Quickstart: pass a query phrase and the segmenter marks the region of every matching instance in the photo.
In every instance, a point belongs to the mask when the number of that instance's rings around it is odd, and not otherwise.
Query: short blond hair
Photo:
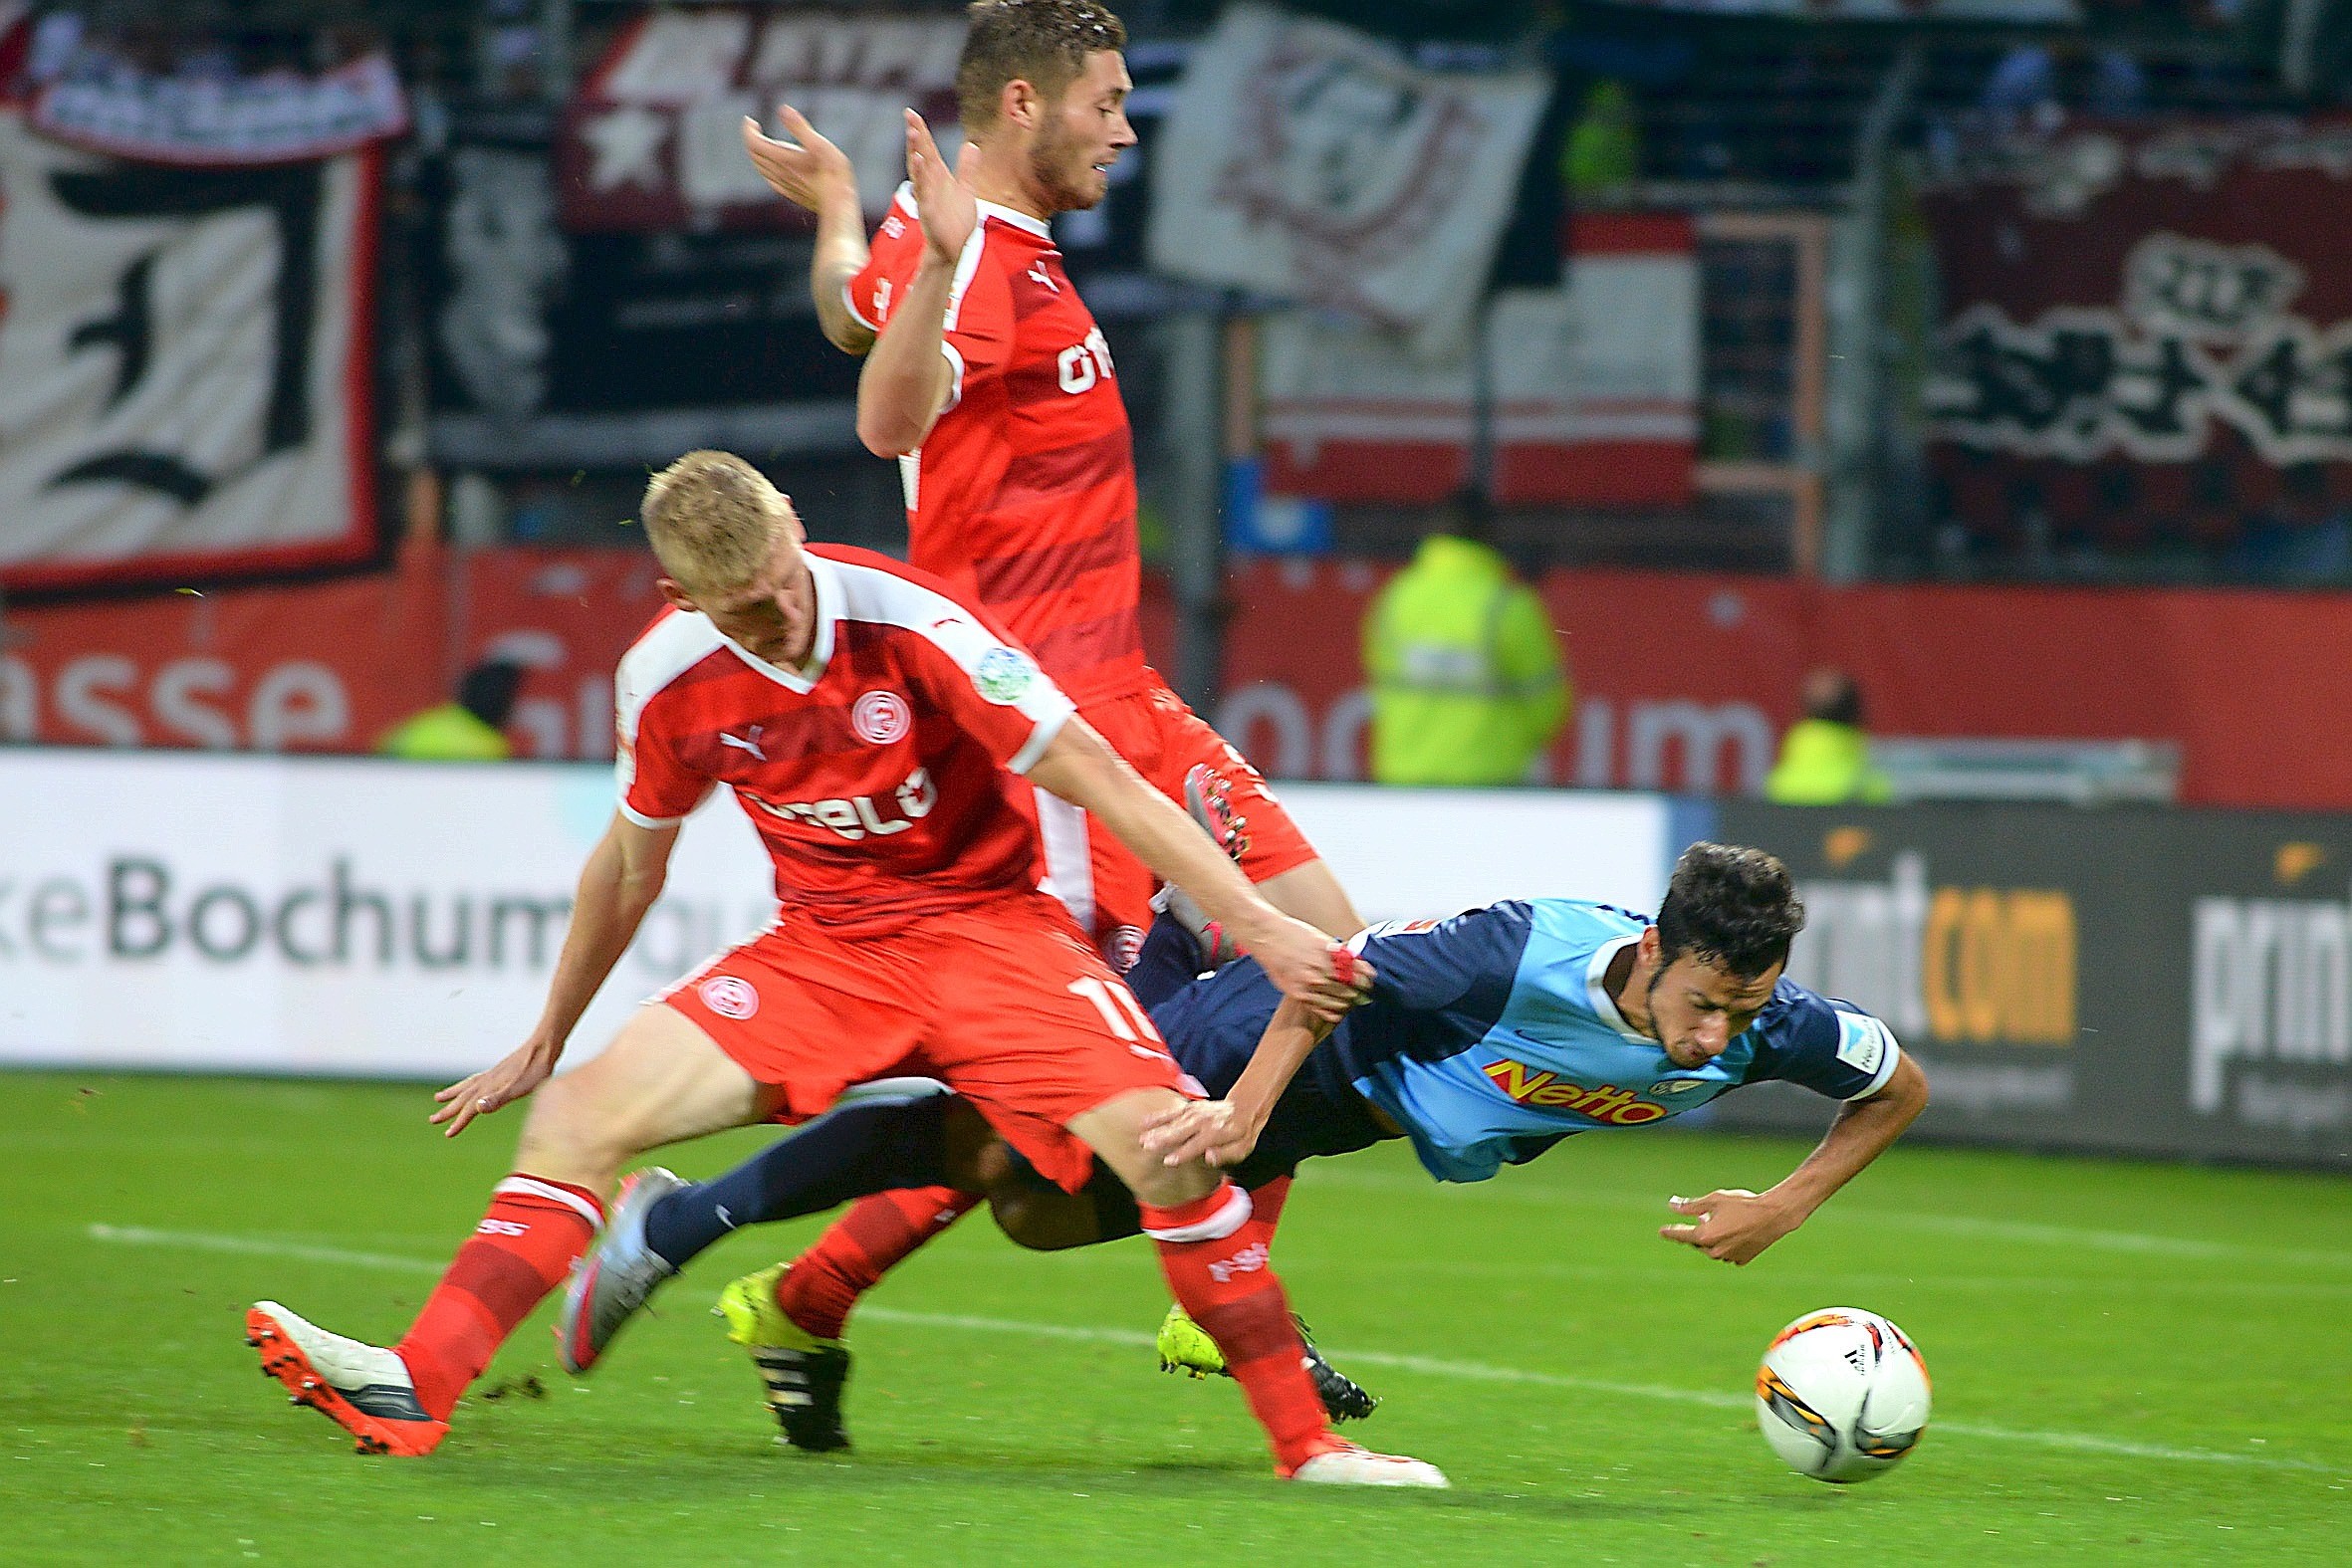
[[[757,468],[734,454],[708,449],[688,452],[653,477],[645,489],[640,515],[648,540],[666,574],[690,592],[736,588],[754,581],[769,563],[777,533],[792,516],[790,502]]]

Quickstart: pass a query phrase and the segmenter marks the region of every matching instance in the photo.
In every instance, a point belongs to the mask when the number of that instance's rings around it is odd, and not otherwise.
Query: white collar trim
[[[1050,240],[1051,228],[1047,220],[1035,217],[1010,207],[975,197],[976,207],[982,219],[992,218]]]
[[[1620,951],[1640,940],[1640,933],[1607,942],[1596,950],[1588,966],[1587,979],[1588,1002],[1600,1021],[1616,1030],[1625,1040],[1656,1046],[1656,1041],[1632,1028],[1606,990],[1605,979],[1609,965]]]
[[[712,627],[721,642],[752,670],[797,693],[808,694],[823,677],[833,650],[835,629],[843,593],[832,562],[812,554],[804,556],[811,569],[815,588],[815,639],[809,659],[800,670],[788,669],[761,658]]]

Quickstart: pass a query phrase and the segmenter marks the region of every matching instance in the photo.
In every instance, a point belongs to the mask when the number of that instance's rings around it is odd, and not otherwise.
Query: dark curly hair
[[[1678,861],[1657,917],[1661,971],[1685,953],[1694,953],[1704,962],[1717,964],[1734,977],[1749,981],[1785,962],[1794,936],[1804,927],[1804,910],[1786,866],[1776,857],[1761,849],[1699,841],[1685,850]]]
[[[975,132],[996,119],[1004,86],[1016,80],[1028,81],[1045,99],[1057,99],[1083,71],[1089,56],[1107,50],[1124,50],[1128,38],[1123,23],[1105,7],[1086,0],[976,0],[966,9],[970,27],[959,60],[955,83],[960,117],[967,132]]]

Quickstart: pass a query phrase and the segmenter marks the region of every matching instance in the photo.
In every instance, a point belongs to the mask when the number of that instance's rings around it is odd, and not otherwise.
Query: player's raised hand
[[[777,113],[790,140],[772,138],[763,133],[757,120],[746,114],[741,125],[746,150],[763,179],[779,194],[810,211],[819,212],[829,202],[856,199],[854,174],[847,155],[822,134],[792,106],[780,103]]]
[[[435,1126],[446,1122],[445,1136],[454,1137],[478,1116],[488,1114],[530,1094],[551,1075],[562,1053],[562,1044],[535,1037],[491,1066],[435,1093],[438,1108],[427,1118]]]
[[[1678,1214],[1696,1218],[1697,1224],[1667,1225],[1660,1230],[1661,1237],[1691,1245],[1717,1260],[1743,1266],[1796,1227],[1802,1217],[1791,1215],[1771,1199],[1747,1190],[1718,1190],[1698,1199],[1672,1198],[1668,1207]]]
[[[1187,1101],[1178,1107],[1152,1115],[1145,1120],[1139,1137],[1143,1148],[1173,1168],[1199,1158],[1211,1167],[1231,1167],[1250,1157],[1263,1130],[1227,1100]]]
[[[968,182],[977,169],[978,149],[969,139],[963,144],[956,169],[948,167],[921,115],[910,109],[905,112],[907,167],[928,250],[934,258],[952,264],[959,258],[978,222],[976,199]]]
[[[1284,996],[1297,1002],[1316,1017],[1332,1023],[1367,998],[1375,973],[1370,965],[1312,926],[1287,916],[1278,916],[1264,932],[1254,933],[1244,945]]]

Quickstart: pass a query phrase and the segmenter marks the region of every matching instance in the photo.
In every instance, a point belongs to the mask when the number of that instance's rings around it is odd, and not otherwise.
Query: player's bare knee
[[[642,1150],[632,1145],[625,1129],[614,1124],[609,1108],[595,1092],[592,1076],[585,1070],[552,1078],[532,1095],[517,1153],[517,1168],[604,1192],[625,1162]]]
[[[1214,1192],[1223,1178],[1221,1172],[1197,1160],[1170,1168],[1153,1156],[1138,1173],[1120,1173],[1138,1202],[1147,1207],[1165,1209],[1189,1204]]]

